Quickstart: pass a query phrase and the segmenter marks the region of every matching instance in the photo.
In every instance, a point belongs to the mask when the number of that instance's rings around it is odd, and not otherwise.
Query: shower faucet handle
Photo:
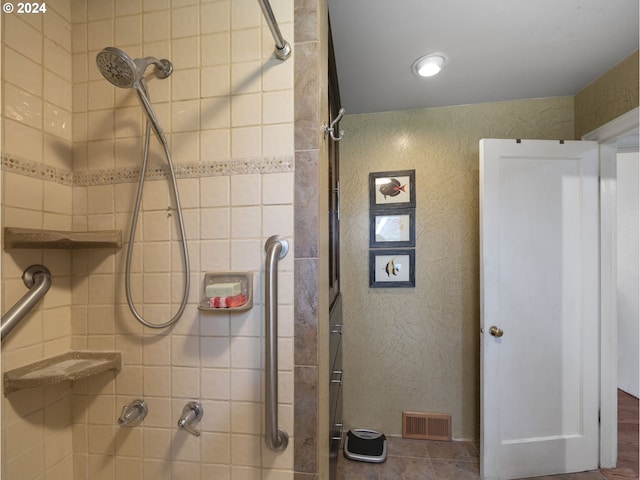
[[[127,405],[123,407],[122,412],[118,420],[118,424],[121,426],[129,425],[135,422],[142,421],[146,416],[148,412],[148,408],[145,402],[140,399],[136,399]]]
[[[201,432],[195,429],[194,425],[200,422],[203,416],[203,410],[201,404],[198,402],[192,401],[187,403],[183,409],[182,415],[178,422],[178,427],[197,437],[200,436]]]

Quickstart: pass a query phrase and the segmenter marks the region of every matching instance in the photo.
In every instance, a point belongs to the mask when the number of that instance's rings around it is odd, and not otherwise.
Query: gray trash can
[[[381,463],[386,460],[387,452],[387,443],[385,435],[383,433],[367,429],[354,429],[348,431],[345,437],[343,451],[345,457],[351,460],[375,463]]]

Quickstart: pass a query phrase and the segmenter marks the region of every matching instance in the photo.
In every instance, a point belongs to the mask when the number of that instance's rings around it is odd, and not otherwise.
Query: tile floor
[[[399,437],[388,437],[388,459],[382,464],[373,464],[348,460],[339,454],[336,480],[479,480],[479,446],[473,442],[440,442],[403,439]],[[594,471],[564,475],[540,477],[536,480],[619,480],[638,479],[638,399],[619,391],[619,455],[618,468],[611,470]]]

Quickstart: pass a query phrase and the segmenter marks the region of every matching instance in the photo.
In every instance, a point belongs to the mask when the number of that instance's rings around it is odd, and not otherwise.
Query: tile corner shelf
[[[36,249],[40,248],[57,249],[114,248],[121,248],[122,244],[122,230],[86,231],[77,231],[79,232],[40,229],[34,229],[11,227],[4,227],[4,249],[19,248],[29,248]]]
[[[122,367],[121,353],[112,351],[71,351],[60,355],[45,359],[8,371],[4,373],[4,389],[5,395],[18,390],[85,378],[94,375],[110,370],[120,371]]]

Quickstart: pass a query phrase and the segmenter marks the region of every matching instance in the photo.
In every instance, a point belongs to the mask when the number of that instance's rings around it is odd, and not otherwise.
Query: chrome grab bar
[[[22,278],[25,285],[29,290],[12,308],[1,317],[0,328],[0,340],[2,340],[38,302],[47,292],[52,284],[51,275],[48,269],[41,265],[32,265],[23,272]]]
[[[265,273],[265,391],[265,441],[268,448],[276,452],[285,450],[288,443],[288,435],[286,431],[278,427],[278,352],[277,348],[278,332],[277,305],[278,292],[277,285],[277,260],[284,258],[288,251],[288,242],[283,236],[273,235],[265,243],[266,260]]]
[[[268,0],[258,0],[259,3],[271,32],[274,39],[276,48],[275,53],[276,58],[283,61],[289,58],[292,50],[290,44],[283,38],[276,19]]]

